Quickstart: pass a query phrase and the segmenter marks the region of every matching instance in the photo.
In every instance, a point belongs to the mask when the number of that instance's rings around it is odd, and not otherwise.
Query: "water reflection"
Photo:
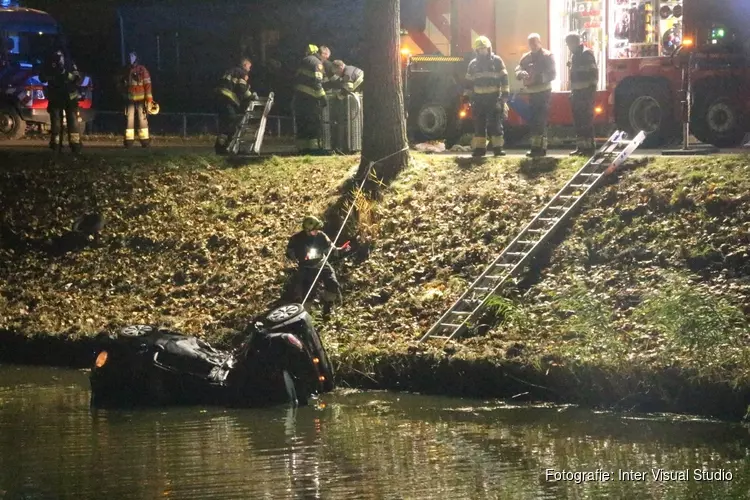
[[[750,498],[750,437],[742,426],[656,415],[639,418],[560,407],[515,407],[494,403],[380,393],[339,392],[326,398],[326,406],[299,409],[229,410],[218,408],[178,408],[138,411],[89,410],[87,375],[81,372],[40,368],[0,367],[0,499],[169,498],[181,499],[332,498],[684,498],[707,499]],[[545,469],[577,471],[638,471],[691,469],[699,468],[731,470],[733,481],[697,482],[616,481],[575,483],[546,481]]]

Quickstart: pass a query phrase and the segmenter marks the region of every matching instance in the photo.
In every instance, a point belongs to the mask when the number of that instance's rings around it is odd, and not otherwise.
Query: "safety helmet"
[[[160,108],[159,104],[152,100],[148,102],[146,106],[146,110],[149,115],[155,115],[159,114]]]
[[[302,226],[304,230],[309,231],[323,228],[323,224],[321,220],[314,216],[306,216],[303,220]]]
[[[474,44],[474,48],[475,50],[483,48],[491,49],[492,45],[491,46],[491,42],[488,37],[484,36],[480,36],[475,40]]]
[[[308,44],[306,51],[306,55],[311,55],[316,54],[319,50],[318,46],[313,44]]]

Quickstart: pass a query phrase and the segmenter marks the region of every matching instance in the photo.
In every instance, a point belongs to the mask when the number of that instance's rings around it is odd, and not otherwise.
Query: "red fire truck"
[[[558,78],[555,85],[550,125],[565,126],[573,123],[568,97],[568,52],[563,40],[570,30],[580,33],[584,42],[598,56],[600,78],[595,110],[596,124],[604,126],[613,125],[630,132],[645,130],[650,145],[659,145],[679,136],[683,114],[683,66],[689,63],[692,84],[691,129],[698,140],[723,147],[740,145],[750,127],[750,0],[421,0],[424,18],[416,24],[412,8],[410,23],[402,30],[402,53],[405,58],[410,133],[428,139],[444,138],[469,118],[470,110],[458,104],[462,81],[471,52],[472,42],[476,36],[487,35],[511,72],[527,49],[527,35],[534,32],[541,34],[544,43],[556,56]],[[528,116],[528,105],[521,86],[511,75],[510,132],[521,130]]]
[[[19,7],[16,2],[0,0],[0,140],[21,138],[25,133],[29,125],[45,130],[50,123],[45,92],[46,85],[38,79],[38,67],[50,51],[64,42],[58,23],[47,13],[37,10]],[[81,125],[93,118],[92,101],[92,82],[86,75],[80,89],[79,118]]]

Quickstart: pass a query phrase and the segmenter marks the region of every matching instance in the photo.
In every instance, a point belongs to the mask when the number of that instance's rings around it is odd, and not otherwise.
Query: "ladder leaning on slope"
[[[645,138],[644,132],[640,132],[634,139],[628,141],[625,132],[617,131],[607,141],[547,204],[470,286],[463,294],[441,317],[420,340],[437,339],[448,341],[463,333],[485,303],[502,285],[512,277],[518,275],[549,239],[554,232],[570,217],[580,202],[602,182],[604,178],[620,167],[641,144]]]

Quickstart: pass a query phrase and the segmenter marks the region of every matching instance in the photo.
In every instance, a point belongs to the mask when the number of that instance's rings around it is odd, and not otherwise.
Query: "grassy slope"
[[[750,158],[744,156],[690,159],[659,159],[623,174],[621,182],[604,187],[576,218],[540,273],[533,273],[518,291],[494,301],[481,333],[447,350],[456,373],[477,359],[488,374],[493,366],[515,366],[537,383],[558,374],[570,384],[599,385],[598,392],[607,392],[615,382],[623,396],[644,389],[644,377],[665,372],[697,381],[746,388],[750,385],[747,315],[750,311]],[[278,159],[234,169],[220,168],[211,157],[158,158],[147,165],[92,157],[73,166],[40,166],[2,172],[3,219],[34,237],[45,237],[69,227],[73,214],[97,204],[110,219],[105,249],[93,249],[59,258],[41,258],[34,252],[16,255],[0,250],[10,260],[1,277],[0,327],[25,333],[49,332],[90,334],[106,327],[139,321],[159,321],[214,339],[224,338],[277,297],[283,278],[283,246],[305,212],[322,213],[338,196],[337,188],[348,173],[354,159]],[[345,304],[323,329],[331,354],[341,363],[339,372],[392,385],[386,379],[426,378],[446,366],[442,345],[414,348],[413,344],[449,304],[581,164],[571,159],[534,166],[507,159],[468,169],[457,166],[448,158],[420,156],[375,206],[363,207],[362,230],[378,239],[370,259],[359,266],[347,261],[338,267],[345,290]],[[19,196],[22,189],[35,193],[32,198]],[[600,374],[618,378],[605,383]]]

